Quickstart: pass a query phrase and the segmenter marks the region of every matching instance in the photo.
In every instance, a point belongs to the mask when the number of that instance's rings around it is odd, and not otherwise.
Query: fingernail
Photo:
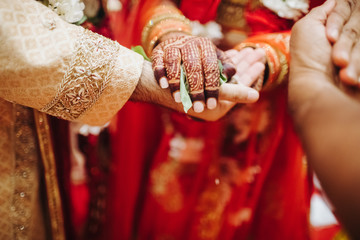
[[[165,77],[161,77],[163,78],[160,78],[160,82],[159,80],[161,88],[166,89],[164,88],[168,88],[169,85],[167,79]]]
[[[238,75],[234,75],[233,77],[232,75],[231,82],[236,83],[240,83],[240,77]]]
[[[344,51],[343,50],[340,54],[340,56],[342,59],[343,60],[347,62],[349,61],[349,56],[348,52]]]
[[[216,98],[209,98],[207,101],[207,108],[211,110],[216,108],[217,104],[217,102]]]
[[[248,93],[248,100],[254,101],[258,99],[259,98],[259,94],[256,90],[250,89]]]
[[[352,82],[355,84],[359,83],[357,81],[359,80],[355,71],[352,66],[351,64],[349,67],[348,66],[346,70],[347,76],[347,77],[351,79],[351,83]]]
[[[181,101],[180,91],[178,91],[174,93],[173,96],[175,100],[175,102],[180,103]]]
[[[195,112],[198,113],[203,112],[204,108],[204,104],[202,102],[198,101],[196,101],[195,103],[194,101],[193,107]]]
[[[337,40],[339,35],[339,31],[338,30],[334,28],[335,29],[330,29],[329,31],[329,35],[334,39],[332,40]]]

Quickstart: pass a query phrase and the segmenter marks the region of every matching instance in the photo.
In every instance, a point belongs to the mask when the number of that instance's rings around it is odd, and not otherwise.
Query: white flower
[[[283,18],[296,20],[298,19],[309,11],[309,0],[261,0],[264,6],[276,13],[278,16]]]
[[[209,38],[214,44],[218,44],[223,37],[222,31],[221,30],[221,26],[217,23],[213,21],[211,21],[203,25],[198,21],[192,21],[191,23],[192,29],[192,33],[194,36],[198,36],[205,37]]]
[[[70,23],[74,23],[80,21],[84,15],[83,11],[85,7],[84,3],[83,3],[78,0],[49,0],[49,7],[61,17],[66,21]]]

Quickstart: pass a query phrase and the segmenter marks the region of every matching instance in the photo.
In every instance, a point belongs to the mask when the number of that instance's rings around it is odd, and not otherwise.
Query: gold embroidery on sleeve
[[[88,30],[83,30],[76,44],[75,53],[65,74],[56,95],[51,102],[40,110],[55,116],[69,120],[74,120],[81,116],[86,111],[92,107],[99,98],[104,90],[107,86],[111,78],[114,66],[115,60],[120,49],[120,45],[113,41],[105,38]]]

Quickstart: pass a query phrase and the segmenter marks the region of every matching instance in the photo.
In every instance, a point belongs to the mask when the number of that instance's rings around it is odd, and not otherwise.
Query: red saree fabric
[[[101,234],[97,239],[132,239],[134,234],[134,228],[135,224],[138,220],[138,212],[141,211],[142,200],[144,195],[146,178],[148,174],[148,169],[151,164],[154,155],[159,143],[161,135],[163,131],[161,123],[161,111],[159,107],[149,104],[128,102],[119,112],[110,125],[111,161],[108,192],[107,208],[105,220]],[[122,1],[123,7],[121,12],[109,13],[110,23],[114,38],[119,43],[129,48],[140,44],[141,26],[141,17],[145,14],[146,10],[159,4],[159,0],[147,1],[140,0],[138,4],[133,6],[131,1]]]
[[[257,104],[240,106],[222,120],[217,122],[200,122],[189,119],[184,115],[175,113],[153,106],[137,103],[129,103],[120,111],[110,128],[112,153],[112,164],[110,174],[110,184],[107,203],[107,214],[101,239],[172,239],[176,240],[193,239],[310,239],[308,218],[309,200],[309,187],[306,167],[300,145],[287,112],[287,84],[283,83],[261,94],[261,98]],[[115,39],[126,46],[139,45],[142,26],[147,11],[159,2],[140,0],[137,5],[131,6],[132,1],[125,1],[121,12],[110,16]],[[251,27],[251,34],[289,30],[293,22],[278,17],[266,9],[261,8],[245,12],[246,19]],[[192,20],[197,19],[204,22],[215,18],[219,0],[195,1],[183,0],[180,5],[182,12]]]

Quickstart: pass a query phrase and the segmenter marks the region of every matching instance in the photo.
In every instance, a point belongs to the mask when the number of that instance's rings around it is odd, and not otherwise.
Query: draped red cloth
[[[161,109],[153,105],[142,103],[136,103],[128,102],[119,112],[110,125],[111,161],[108,193],[107,210],[102,232],[98,239],[131,239],[134,234],[134,230],[141,208],[144,192],[146,187],[145,183],[148,175],[148,170],[156,150],[157,150],[163,130],[161,123]],[[131,1],[122,1],[123,7],[123,11],[116,13],[109,13],[111,29],[113,33],[114,39],[124,46],[129,47],[139,45],[141,32],[140,20],[146,9],[158,4],[159,0],[149,1],[140,0],[138,4],[131,7]]]
[[[105,223],[100,239],[223,239],[309,239],[308,213],[310,196],[306,165],[303,160],[303,154],[287,110],[287,84],[283,83],[266,92],[262,92],[259,102],[246,110],[235,110],[226,119],[216,122],[200,122],[188,119],[185,115],[170,112],[154,106],[138,103],[128,103],[119,113],[110,126],[112,154],[112,162]],[[130,6],[132,1],[124,1],[122,12],[110,15],[111,22],[115,39],[125,46],[139,45],[143,19],[149,9],[157,5],[158,1],[140,0],[136,6]],[[274,32],[291,29],[292,21],[281,19],[267,9],[260,8],[253,11],[247,11],[245,15],[253,35],[266,32]],[[202,23],[215,18],[219,0],[182,0],[180,6],[182,12],[192,20],[199,19]],[[184,161],[181,157],[177,158],[171,151],[184,145],[186,149],[178,150],[182,154],[189,154],[191,161]],[[235,140],[245,131],[249,132],[245,140]],[[250,119],[241,120],[242,116],[248,114]]]

